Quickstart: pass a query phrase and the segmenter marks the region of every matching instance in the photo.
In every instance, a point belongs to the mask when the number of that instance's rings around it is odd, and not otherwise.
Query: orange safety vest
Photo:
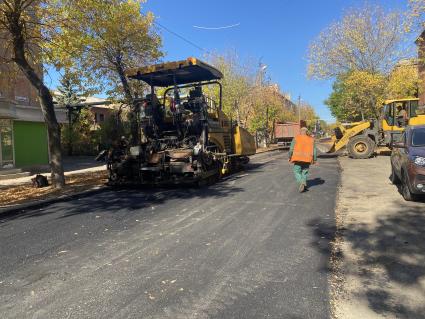
[[[291,162],[293,163],[295,162],[312,163],[314,158],[314,140],[312,137],[305,135],[299,135],[295,137],[295,143],[293,151],[291,158]]]

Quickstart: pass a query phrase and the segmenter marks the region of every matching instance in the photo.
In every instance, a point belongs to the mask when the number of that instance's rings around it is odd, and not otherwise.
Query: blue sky
[[[273,82],[278,83],[283,91],[290,93],[294,101],[300,94],[302,99],[312,105],[321,118],[327,121],[333,121],[332,116],[323,102],[328,96],[331,91],[331,81],[309,81],[306,76],[306,57],[309,44],[324,28],[333,22],[339,20],[347,9],[354,7],[361,6],[366,2],[362,0],[268,0],[258,1],[236,0],[216,0],[212,1],[198,0],[148,0],[144,7],[143,12],[152,11],[156,16],[159,23],[189,40],[198,46],[212,52],[224,53],[230,50],[235,50],[242,58],[259,60],[268,65],[268,74]],[[183,59],[189,56],[202,57],[205,53],[165,30],[158,28],[163,37],[163,48],[166,54],[164,61]],[[406,10],[408,0],[369,0],[367,3],[380,5],[385,8]],[[193,26],[217,27],[230,25],[240,23],[237,27],[221,30],[205,30],[194,28]],[[57,75],[51,73],[50,78],[46,78],[48,86],[55,87],[57,82]]]
[[[198,0],[149,0],[144,9],[151,11],[157,16],[158,22],[195,43],[199,46],[213,52],[224,52],[235,49],[241,57],[260,59],[269,66],[268,71],[272,81],[278,83],[284,92],[289,92],[295,101],[300,94],[305,101],[313,105],[322,119],[330,121],[332,117],[323,102],[328,96],[331,90],[331,82],[315,81],[306,79],[306,56],[309,43],[324,28],[331,23],[339,19],[348,8],[364,5],[365,1],[347,0],[267,0],[260,1],[228,0],[203,1]],[[166,54],[165,60],[181,59],[190,56],[202,56],[203,52],[164,30],[160,30],[163,36],[163,43]],[[407,0],[374,0],[367,3],[375,3],[387,8],[405,9],[407,5]],[[216,27],[230,25],[240,23],[238,27],[222,30],[200,30],[192,26]]]

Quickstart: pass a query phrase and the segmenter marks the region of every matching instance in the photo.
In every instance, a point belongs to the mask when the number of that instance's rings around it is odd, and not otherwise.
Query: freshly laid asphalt
[[[329,245],[334,229],[334,208],[339,176],[339,168],[336,159],[319,159],[319,165],[312,168],[309,191],[299,195],[286,153],[274,152],[254,156],[246,170],[225,179],[214,185],[202,188],[134,189],[107,190],[90,197],[84,197],[16,214],[0,215],[0,314],[1,318],[190,318],[329,318]]]

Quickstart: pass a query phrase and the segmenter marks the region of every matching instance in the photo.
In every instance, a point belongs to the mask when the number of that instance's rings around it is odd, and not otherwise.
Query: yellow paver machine
[[[367,121],[341,124],[335,129],[335,133],[331,138],[319,140],[317,144],[318,149],[325,153],[335,153],[346,146],[349,156],[355,159],[363,159],[370,158],[374,153],[377,147],[385,146],[389,147],[393,141],[399,141],[404,129],[408,125],[421,125],[425,124],[425,106],[419,106],[419,99],[407,99],[389,100],[385,102],[382,109],[380,118]]]
[[[130,147],[116,156],[109,156],[108,167],[110,184],[134,183],[138,184],[185,183],[202,183],[209,180],[214,180],[222,174],[226,174],[249,161],[249,155],[255,154],[256,150],[254,137],[227,117],[222,110],[222,86],[219,81],[223,76],[219,70],[195,58],[190,58],[181,61],[171,62],[127,70],[126,75],[131,79],[144,82],[151,88],[144,98],[138,100],[140,107],[138,116],[140,128],[140,143]]]

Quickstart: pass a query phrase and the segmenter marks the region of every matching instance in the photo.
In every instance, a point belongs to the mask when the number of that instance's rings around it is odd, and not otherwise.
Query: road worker
[[[293,140],[290,147],[289,154],[289,161],[294,164],[293,170],[297,181],[299,184],[299,191],[300,193],[304,192],[307,188],[307,179],[310,165],[315,163],[317,159],[317,151],[315,145],[314,138],[308,135],[308,130],[306,127],[302,127],[300,131],[300,135],[296,136]]]
[[[405,108],[401,105],[400,104],[397,108],[397,118],[398,126],[401,127],[405,126],[406,125],[406,121],[408,116],[407,117],[407,112]]]

